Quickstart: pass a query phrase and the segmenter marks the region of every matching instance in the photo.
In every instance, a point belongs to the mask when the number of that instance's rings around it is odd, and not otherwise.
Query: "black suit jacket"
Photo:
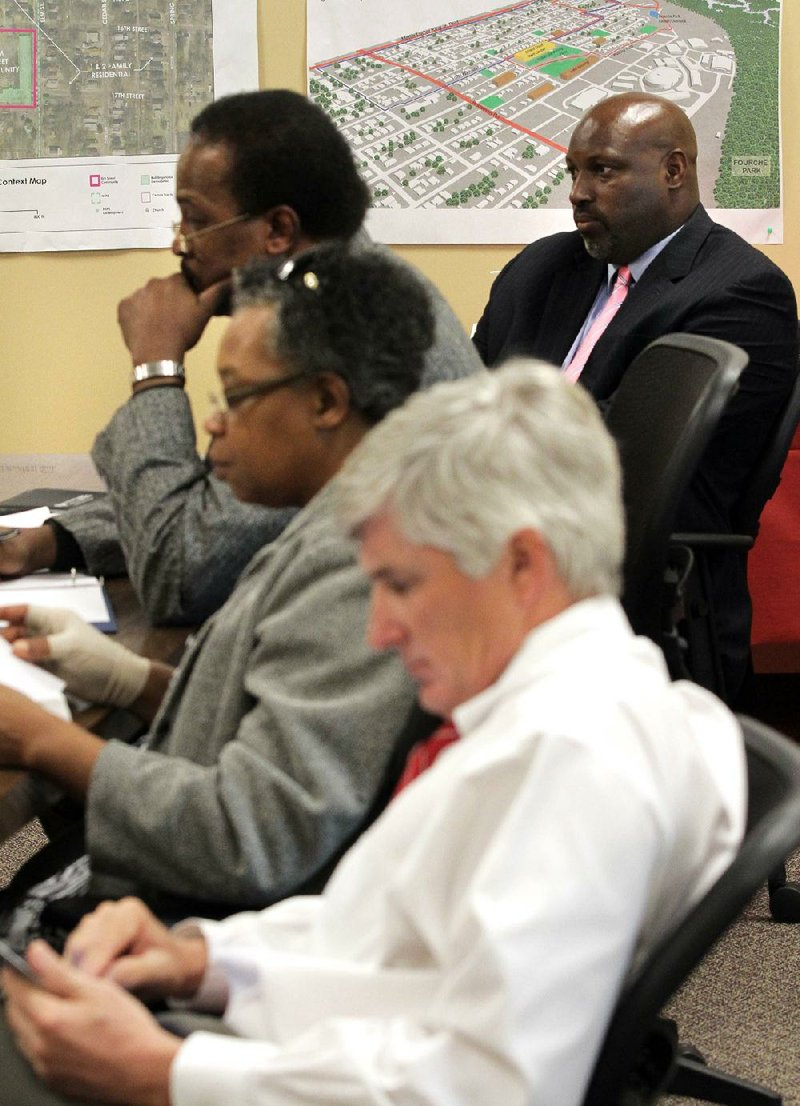
[[[797,372],[797,307],[792,286],[781,270],[739,236],[711,220],[701,205],[648,268],[598,341],[579,380],[599,402],[610,399],[631,360],[653,339],[670,332],[694,333],[724,339],[745,349],[750,359],[739,386],[703,458],[680,511],[677,528],[725,533],[733,531],[737,499],[760,455],[785,404]],[[536,356],[560,365],[570,348],[607,273],[607,265],[588,256],[578,232],[551,235],[526,247],[499,273],[473,339],[486,365],[494,366],[515,355]],[[737,635],[749,634],[749,607],[743,557],[734,583],[729,578],[718,597],[717,607],[736,608]]]
[[[628,365],[645,346],[663,334],[674,332],[701,334],[724,339],[742,347],[751,358],[738,390],[702,463],[678,526],[730,533],[737,498],[785,403],[797,372],[797,308],[792,285],[780,269],[736,234],[711,220],[700,205],[677,235],[648,268],[597,343],[579,380],[599,402],[610,399]],[[588,256],[578,232],[557,234],[530,244],[500,272],[473,339],[486,365],[494,366],[514,355],[531,355],[561,365],[592,304],[608,266]]]

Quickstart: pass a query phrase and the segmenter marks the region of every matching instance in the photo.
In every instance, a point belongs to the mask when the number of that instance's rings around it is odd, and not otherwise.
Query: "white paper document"
[[[70,720],[71,716],[64,692],[65,682],[44,669],[20,659],[12,653],[10,644],[0,636],[0,683],[23,693],[51,713],[65,720]]]
[[[43,525],[46,520],[53,516],[48,507],[36,507],[8,514],[0,514],[0,528],[35,528]]]

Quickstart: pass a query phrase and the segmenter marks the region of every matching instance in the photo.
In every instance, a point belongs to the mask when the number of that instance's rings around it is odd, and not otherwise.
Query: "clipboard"
[[[118,629],[116,617],[101,578],[77,572],[59,573],[47,571],[0,581],[0,606],[27,604],[64,608],[74,611],[103,633],[115,633]]]

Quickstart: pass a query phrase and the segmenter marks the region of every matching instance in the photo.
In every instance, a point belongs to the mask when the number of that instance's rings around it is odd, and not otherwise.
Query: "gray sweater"
[[[277,540],[256,554],[227,602],[190,642],[143,749],[112,741],[103,749],[93,772],[86,807],[87,842],[92,868],[93,894],[147,893],[151,888],[243,906],[260,905],[281,897],[321,870],[360,823],[376,792],[398,735],[415,699],[414,688],[396,656],[376,653],[364,642],[370,585],[356,562],[354,545],[339,534],[332,518],[330,484],[293,520]]]

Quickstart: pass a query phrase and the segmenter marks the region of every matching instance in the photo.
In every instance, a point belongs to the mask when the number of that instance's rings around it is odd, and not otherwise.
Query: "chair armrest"
[[[752,547],[754,539],[751,535],[739,534],[691,533],[673,533],[670,537],[670,544],[684,545],[696,549],[717,549],[721,548],[742,549],[748,549]]]

